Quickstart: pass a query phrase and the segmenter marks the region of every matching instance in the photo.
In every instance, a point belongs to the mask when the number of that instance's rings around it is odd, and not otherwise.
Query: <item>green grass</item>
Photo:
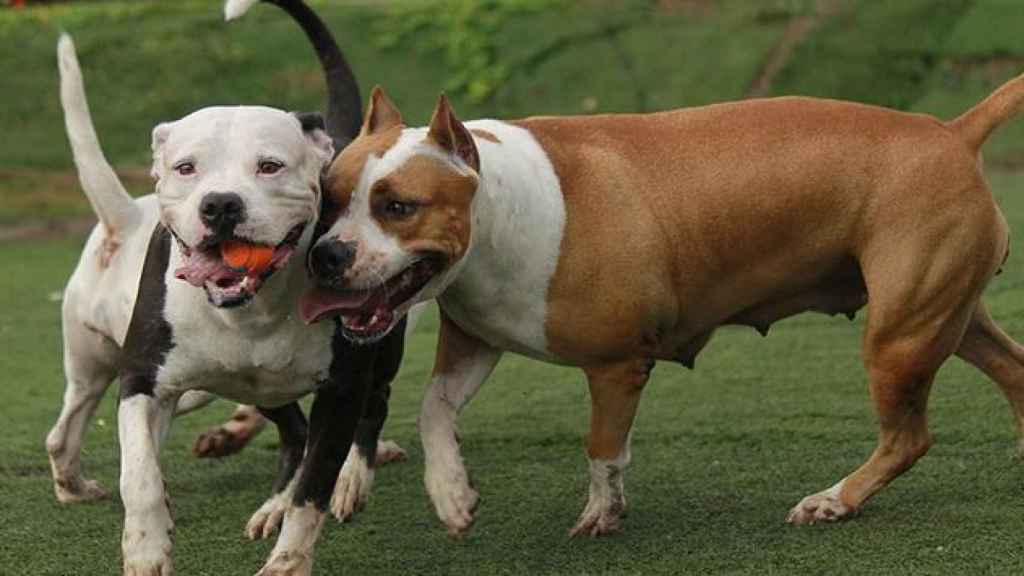
[[[416,410],[432,362],[436,316],[425,320],[412,339],[395,389],[386,434],[409,449],[411,460],[381,470],[369,508],[350,526],[327,525],[317,550],[317,573],[590,574],[872,574],[1018,574],[1024,567],[1020,544],[1024,465],[1014,457],[1015,438],[1008,409],[999,392],[978,373],[955,359],[943,368],[933,394],[930,414],[937,445],[914,469],[873,500],[860,518],[839,525],[797,528],[782,524],[788,508],[804,495],[830,485],[861,462],[874,446],[875,426],[858,354],[860,321],[805,315],[779,324],[766,339],[749,330],[724,329],[690,372],[668,363],[659,366],[645,396],[635,430],[634,463],[627,476],[630,512],[623,534],[595,541],[565,537],[585,499],[586,467],[582,446],[588,414],[587,392],[580,373],[508,355],[460,421],[465,456],[483,499],[478,523],[465,540],[451,541],[434,517],[422,485],[422,456],[415,429]],[[97,504],[62,507],[54,502],[42,441],[58,410],[62,391],[58,304],[52,300],[75,262],[80,240],[23,240],[0,245],[0,257],[13,272],[0,279],[0,348],[5,381],[0,413],[5,439],[0,445],[0,564],[7,574],[115,574],[118,568],[121,509],[117,498]],[[188,452],[195,433],[227,416],[230,405],[223,403],[175,422],[162,458],[177,525],[175,557],[180,574],[234,574],[255,571],[271,545],[243,540],[243,523],[267,495],[275,467],[274,433],[264,433],[245,453],[222,461],[198,461]],[[113,394],[102,405],[88,433],[84,460],[87,472],[116,491],[118,464]],[[1012,334],[1024,334],[1024,252],[1017,250],[986,296],[994,314]],[[1024,230],[1024,174],[997,174],[992,180],[1014,230]]]
[[[369,508],[350,526],[327,525],[317,548],[317,574],[1020,574],[1024,569],[1021,464],[1015,457],[1011,416],[1000,393],[980,374],[954,359],[941,371],[929,411],[937,445],[915,468],[873,500],[860,518],[832,526],[793,528],[781,523],[790,506],[857,467],[874,446],[875,424],[858,355],[861,322],[807,315],[778,324],[766,340],[748,330],[722,330],[691,372],[674,365],[659,365],[642,404],[634,438],[634,464],[627,475],[630,514],[620,535],[600,540],[570,540],[565,535],[584,503],[587,477],[582,447],[588,419],[588,394],[580,373],[508,355],[460,419],[465,457],[483,498],[476,526],[464,540],[449,539],[435,518],[422,485],[422,455],[414,426],[418,405],[433,359],[435,315],[425,320],[411,340],[395,390],[386,434],[409,450],[411,460],[381,470]],[[145,168],[151,125],[211,103],[263,103],[297,110],[321,106],[322,82],[306,40],[276,11],[262,6],[237,24],[223,25],[218,1],[132,2],[121,0],[0,12],[0,226],[90,214],[73,176],[56,95],[55,40],[61,26],[75,34],[99,133],[112,162],[136,174]],[[518,71],[489,103],[455,102],[463,117],[654,109],[740,98],[790,17],[814,12],[813,1],[727,0],[711,7],[652,13],[585,7],[512,19],[497,41],[504,58],[534,63]],[[114,394],[104,401],[87,434],[84,464],[116,497],[98,504],[64,507],[54,501],[42,440],[59,411],[62,386],[58,293],[77,260],[82,239],[46,237],[0,244],[0,259],[10,272],[0,279],[0,387],[0,575],[118,574],[121,516]],[[777,80],[774,91],[854,98],[954,117],[1022,68],[1024,13],[1016,0],[849,1],[850,8],[812,33]],[[247,574],[256,571],[272,543],[244,541],[241,527],[268,494],[275,466],[275,433],[264,433],[245,453],[220,461],[197,461],[188,452],[195,434],[226,417],[232,406],[225,401],[175,422],[162,459],[177,525],[175,560],[179,575]],[[435,96],[451,74],[438,54],[413,41],[382,51],[374,37],[383,13],[371,3],[316,2],[348,54],[365,89],[384,84],[414,124],[426,121]],[[993,313],[1011,334],[1024,336],[1024,251],[1017,249],[986,295]],[[990,177],[1015,233],[1024,230],[1024,174],[1005,172]],[[987,159],[1010,165],[1024,158],[1024,120],[1002,130],[985,150]],[[145,176],[127,182],[134,194],[149,189]]]

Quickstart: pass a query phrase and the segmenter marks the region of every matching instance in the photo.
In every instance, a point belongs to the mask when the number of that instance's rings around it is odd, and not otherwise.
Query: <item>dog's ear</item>
[[[401,113],[379,85],[373,87],[362,127],[360,131],[360,136],[367,136],[403,124]]]
[[[153,158],[153,162],[150,173],[155,180],[159,180],[162,174],[162,149],[168,138],[174,124],[173,122],[166,122],[157,125],[152,132],[152,138],[151,145]]]
[[[293,112],[292,114],[296,117],[306,138],[313,145],[319,169],[323,169],[331,161],[334,156],[334,146],[331,138],[326,132],[324,118],[318,113],[311,113]]]
[[[428,137],[443,150],[459,158],[475,172],[479,172],[480,165],[478,152],[471,134],[455,115],[448,99],[445,94],[441,94],[431,119]]]

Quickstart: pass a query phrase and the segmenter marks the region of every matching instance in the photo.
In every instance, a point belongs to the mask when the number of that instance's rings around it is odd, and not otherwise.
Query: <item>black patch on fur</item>
[[[165,318],[166,288],[165,277],[169,262],[171,235],[162,224],[158,224],[151,237],[144,263],[136,300],[123,348],[121,367],[119,372],[120,386],[120,398],[124,399],[137,394],[153,395],[157,371],[174,345],[172,328]]]
[[[274,494],[282,492],[294,476],[303,458],[305,446],[307,439],[307,421],[301,409],[297,403],[293,402],[283,406],[268,409],[258,408],[261,414],[277,426],[280,439],[278,470],[272,489]]]
[[[374,468],[380,434],[388,414],[391,383],[397,374],[404,352],[404,335],[407,321],[404,317],[392,330],[392,334],[397,333],[403,336],[398,338],[386,338],[386,344],[380,349],[374,366],[373,387],[367,400],[363,415],[356,428],[354,438],[356,448],[366,461],[369,468]]]
[[[291,112],[297,118],[304,133],[308,133],[318,129],[326,132],[324,120],[321,114],[317,112]]]

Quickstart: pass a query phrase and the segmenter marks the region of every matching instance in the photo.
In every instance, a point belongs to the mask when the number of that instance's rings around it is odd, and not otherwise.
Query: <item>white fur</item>
[[[574,535],[579,534],[599,535],[611,532],[617,529],[626,505],[624,490],[623,474],[631,459],[629,437],[626,442],[621,453],[611,460],[590,459],[590,481],[588,502],[576,525],[570,533]]]
[[[369,467],[367,459],[361,453],[355,444],[353,444],[340,471],[330,505],[333,515],[340,521],[347,521],[364,506],[369,496],[375,474],[375,469]]]
[[[271,496],[251,517],[246,527],[246,534],[250,540],[267,539],[275,533],[283,519],[286,512],[290,506],[295,489],[295,482],[299,471],[282,491]]]
[[[256,576],[286,575],[291,576],[306,576],[310,575],[313,559],[313,548],[326,516],[310,502],[301,507],[291,506],[285,514],[281,533],[265,565]]]
[[[116,373],[133,310],[149,241],[162,213],[166,224],[187,242],[202,237],[195,210],[203,193],[230,190],[246,200],[251,223],[240,230],[254,240],[277,245],[296,222],[310,221],[294,252],[301,256],[308,246],[319,204],[319,173],[331,156],[331,146],[321,131],[307,138],[295,116],[266,107],[207,108],[177,122],[159,125],[154,131],[154,174],[160,178],[157,195],[130,200],[102,155],[91,123],[72,44],[67,39],[61,41],[62,101],[82,184],[103,222],[93,230],[65,292],[63,310],[67,387],[64,410],[47,439],[58,499],[65,502],[102,496],[102,488],[82,476],[79,461],[81,437],[93,410]],[[293,401],[311,390],[327,373],[333,329],[329,322],[312,328],[302,325],[294,306],[305,284],[303,257],[293,257],[286,268],[275,273],[245,307],[227,310],[210,306],[203,291],[174,278],[174,270],[181,262],[180,246],[172,241],[166,284],[165,319],[171,324],[175,345],[158,372],[154,395],[136,394],[120,402],[118,433],[122,450],[120,488],[125,510],[123,549],[125,574],[171,574],[171,521],[157,455],[181,393],[202,389],[267,407]],[[310,559],[320,523],[306,508],[298,508],[277,550],[301,550]],[[269,155],[287,166],[276,176],[256,175],[256,161]],[[182,157],[196,162],[198,174],[184,179],[169,169]],[[192,394],[185,407],[201,404],[206,398]]]
[[[108,230],[126,234],[141,221],[141,211],[135,205],[105,158],[93,125],[84,90],[84,85],[73,42],[68,34],[61,34],[58,44],[58,60],[61,77],[61,105],[68,111],[65,115],[65,126],[74,154],[74,158],[82,186],[96,214]]]
[[[437,297],[444,311],[466,329],[492,345],[540,359],[558,361],[548,349],[545,331],[547,291],[558,261],[565,222],[565,206],[558,178],[545,152],[528,131],[498,120],[481,120],[465,123],[468,129],[480,128],[497,136],[499,144],[479,137],[476,141],[481,161],[480,185],[473,199],[470,245],[463,259],[440,277],[431,280],[411,302],[421,302]],[[445,154],[426,142],[427,128],[408,128],[382,157],[368,156],[347,211],[326,234],[359,243],[355,261],[345,275],[353,287],[370,287],[406,268],[413,257],[394,239],[382,233],[369,209],[369,194],[374,184],[402,167],[410,159],[417,156],[436,158],[461,175],[472,172],[460,159]]]
[[[787,523],[798,524],[814,524],[818,522],[830,522],[842,519],[852,513],[853,509],[842,502],[841,494],[846,478],[833,485],[833,486],[821,492],[805,497],[791,510],[787,518]]]
[[[118,421],[122,467],[120,490],[125,513],[122,546],[125,574],[171,574],[173,570],[171,559],[171,537],[174,527],[167,504],[167,498],[159,465],[159,449],[173,413],[174,399],[165,403],[145,395],[136,395],[122,401],[119,406]]]
[[[481,183],[473,202],[472,241],[459,272],[438,300],[444,311],[462,327],[493,346],[547,361],[558,361],[548,349],[545,331],[547,292],[558,262],[566,216],[564,200],[557,175],[546,153],[528,131],[510,124],[493,120],[479,120],[466,123],[467,128],[485,130],[495,135],[501,143],[493,143],[485,139],[476,139],[481,165]]]
[[[234,20],[242,16],[254,5],[260,1],[258,0],[227,0],[225,3],[224,10],[225,20],[228,21]]]
[[[472,396],[493,370],[501,356],[500,350],[483,348],[474,356],[463,358],[450,373],[436,375],[427,390],[421,408],[419,423],[420,436],[423,444],[425,463],[425,486],[440,519],[455,533],[465,530],[473,521],[472,513],[478,498],[476,491],[469,484],[469,479],[460,454],[455,423],[459,410]]]
[[[217,193],[234,193],[240,196],[245,206],[246,220],[235,228],[235,234],[251,241],[276,246],[296,224],[315,221],[319,207],[319,173],[332,154],[331,144],[319,141],[312,147],[296,116],[267,107],[238,106],[204,108],[174,122],[158,125],[153,132],[153,175],[158,178],[156,189],[160,204],[162,222],[190,247],[196,246],[208,233],[199,216],[199,206],[207,195]],[[262,175],[257,172],[259,161],[268,158],[283,163],[285,167],[275,175]],[[186,160],[194,165],[194,174],[180,175],[173,167]]]

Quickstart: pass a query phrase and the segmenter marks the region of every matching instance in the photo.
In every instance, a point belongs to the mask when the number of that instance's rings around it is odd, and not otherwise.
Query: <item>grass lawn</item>
[[[874,446],[875,428],[858,353],[860,321],[806,315],[778,324],[764,340],[751,330],[723,330],[690,372],[669,363],[659,366],[645,396],[635,430],[634,465],[626,475],[630,510],[623,534],[598,541],[565,537],[584,501],[587,480],[582,445],[588,413],[587,389],[579,372],[508,356],[461,418],[464,453],[483,497],[478,524],[463,541],[450,540],[433,514],[422,485],[422,457],[415,430],[417,407],[433,357],[435,317],[424,321],[411,341],[395,390],[386,434],[409,450],[411,460],[381,470],[369,508],[351,525],[327,524],[316,553],[318,574],[391,574],[400,573],[515,574],[792,574],[796,573],[1019,574],[1024,567],[1019,535],[1024,531],[1022,465],[1016,458],[1010,414],[998,390],[973,369],[954,359],[942,370],[932,397],[931,422],[937,441],[929,456],[872,502],[861,517],[838,525],[795,528],[782,523],[788,508],[804,495],[827,486],[858,465]],[[6,375],[0,411],[5,437],[0,446],[0,573],[44,575],[118,573],[121,508],[117,498],[96,504],[62,507],[53,498],[42,439],[58,412],[62,390],[58,303],[54,301],[77,256],[79,239],[13,241],[0,245],[0,257],[12,272],[0,279],[0,369]],[[267,495],[275,467],[275,434],[265,433],[241,455],[221,461],[199,461],[189,455],[196,432],[226,416],[230,406],[224,403],[176,421],[162,456],[177,525],[175,559],[179,574],[244,574],[256,571],[271,544],[246,542],[241,533],[246,519]],[[84,461],[87,473],[117,492],[118,462],[113,393],[101,407],[88,434]],[[1018,250],[987,294],[994,315],[1013,334],[1024,335],[1024,253]],[[1014,230],[1024,230],[1024,175],[997,175],[992,179]]]
[[[916,467],[873,500],[859,518],[836,525],[795,528],[782,523],[799,498],[828,486],[860,464],[874,447],[876,430],[859,355],[861,319],[805,315],[776,325],[767,339],[744,329],[723,329],[691,370],[659,364],[643,400],[634,435],[633,464],[626,476],[630,513],[622,533],[609,538],[569,540],[566,535],[585,502],[588,478],[583,448],[590,404],[582,374],[508,355],[460,419],[464,454],[482,499],[477,524],[464,540],[451,540],[436,519],[422,484],[422,453],[414,425],[433,359],[436,316],[425,318],[408,345],[385,435],[408,449],[410,460],[381,470],[369,506],[351,525],[327,524],[317,548],[316,574],[1024,574],[1024,464],[1015,457],[1016,438],[1007,404],[987,378],[955,358],[942,369],[932,395],[930,417],[937,444]],[[56,96],[55,41],[61,27],[75,35],[100,137],[113,163],[126,169],[133,193],[149,189],[145,168],[152,125],[210,103],[264,103],[297,110],[320,107],[323,87],[311,51],[292,23],[267,7],[226,28],[217,1],[135,2],[120,0],[0,12],[0,229],[29,220],[63,219],[90,213],[75,183]],[[455,98],[465,117],[667,108],[741,97],[790,18],[813,10],[811,0],[664,1],[684,8],[638,16],[635,11],[596,10],[602,1],[590,0],[566,11],[516,16],[493,39],[510,62],[529,62],[487,103]],[[115,496],[97,504],[62,507],[54,500],[43,441],[60,408],[62,390],[59,293],[78,256],[80,237],[49,236],[0,242],[0,338],[0,421],[0,575],[119,574],[122,511],[117,495],[118,455],[114,393],[102,404],[88,432],[83,460],[87,475],[100,480]],[[848,0],[849,8],[811,33],[779,75],[773,91],[864,99],[952,117],[1022,68],[1024,12],[1016,0]],[[273,542],[249,543],[242,534],[246,520],[268,495],[276,464],[276,435],[268,430],[240,455],[220,461],[196,461],[189,452],[196,433],[225,418],[232,406],[224,402],[175,421],[162,458],[176,523],[175,564],[181,576],[251,574],[257,570]],[[363,85],[384,84],[413,123],[425,122],[435,95],[451,73],[440,52],[411,39],[385,50],[375,38],[383,13],[370,2],[314,2],[336,32]],[[1024,340],[1024,252],[1018,245],[985,297],[995,318],[1011,333]],[[995,172],[989,177],[1015,233],[1024,233],[1024,172]],[[985,153],[1002,165],[1018,165],[1024,156],[1023,118],[999,134]]]

